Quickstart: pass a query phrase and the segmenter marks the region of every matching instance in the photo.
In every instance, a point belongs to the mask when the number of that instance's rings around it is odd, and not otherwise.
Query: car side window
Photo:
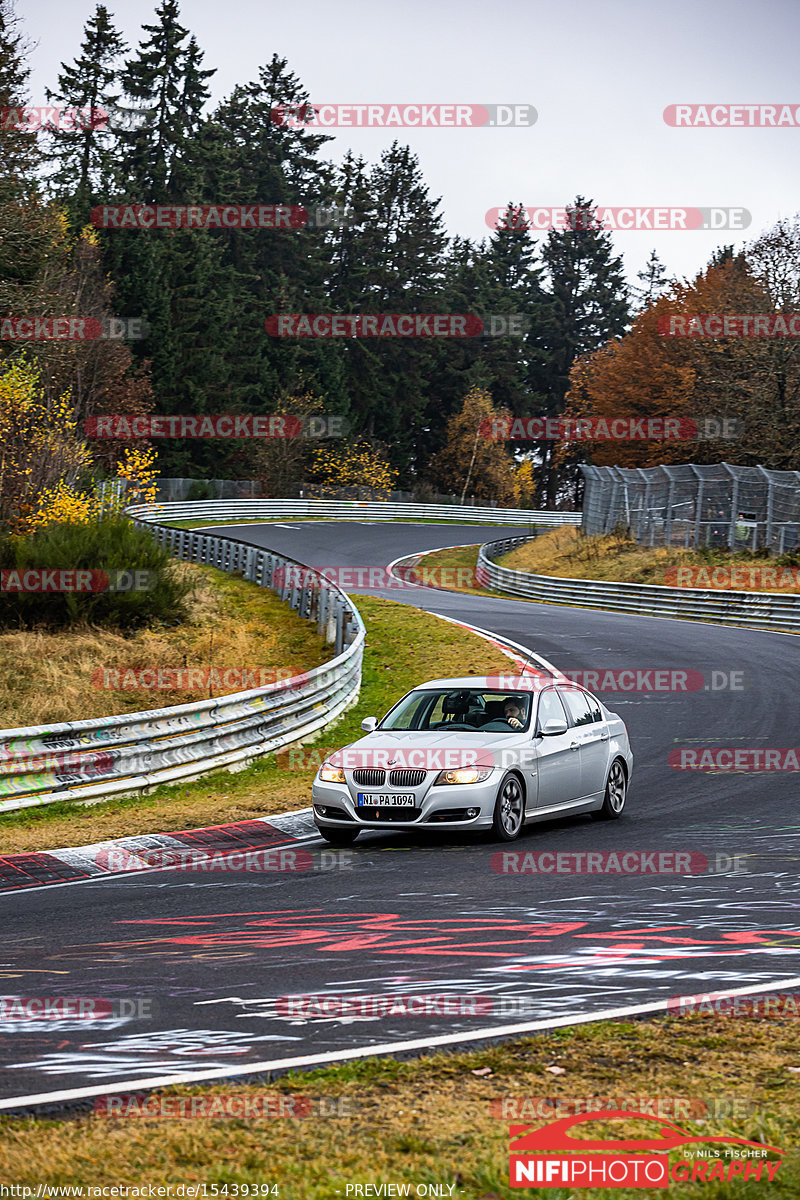
[[[540,693],[537,720],[537,728],[541,730],[548,720],[556,719],[563,720],[567,719],[558,693],[553,689],[549,689]]]
[[[587,693],[586,697],[589,703],[592,714],[592,718],[594,722],[599,722],[604,719],[601,706],[598,700],[592,695]]]
[[[586,694],[575,689],[571,689],[560,694],[573,720],[575,726],[587,725],[594,722],[593,709]]]

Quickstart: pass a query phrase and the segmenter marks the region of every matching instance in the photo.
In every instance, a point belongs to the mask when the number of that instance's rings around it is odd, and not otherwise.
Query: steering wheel
[[[443,721],[429,726],[430,729],[454,729],[460,731],[469,731],[474,732],[474,727],[465,723],[457,722],[451,722]]]

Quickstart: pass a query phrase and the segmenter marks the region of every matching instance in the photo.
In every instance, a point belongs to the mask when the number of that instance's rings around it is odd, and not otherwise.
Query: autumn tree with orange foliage
[[[560,462],[590,461],[596,464],[642,467],[663,463],[731,461],[788,468],[800,466],[800,415],[797,410],[798,377],[795,347],[790,347],[794,365],[787,375],[787,347],[774,338],[670,336],[661,332],[673,315],[766,313],[777,309],[762,270],[757,272],[744,255],[724,251],[692,282],[677,283],[636,317],[628,334],[577,360],[572,369],[566,416],[605,418],[732,418],[743,423],[744,434],[735,440],[602,441],[562,443],[557,454]]]

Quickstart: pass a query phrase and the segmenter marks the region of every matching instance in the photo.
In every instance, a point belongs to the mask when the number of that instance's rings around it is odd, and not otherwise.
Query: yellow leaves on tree
[[[515,475],[513,458],[502,442],[490,440],[486,435],[487,429],[491,430],[492,420],[513,419],[508,409],[495,407],[491,394],[485,389],[473,387],[464,398],[461,409],[447,420],[445,445],[430,460],[427,472],[432,483],[444,493],[493,501],[501,505],[513,504],[515,499]]]
[[[65,395],[54,401],[44,399],[36,367],[20,358],[0,368],[0,522],[16,534],[29,533],[55,522],[88,523],[122,507],[123,495],[110,504],[80,484],[91,466],[91,453],[79,435],[77,423],[69,396]],[[124,503],[155,501],[155,452],[152,448],[136,449],[125,448],[116,473],[126,484]]]
[[[399,472],[390,465],[384,450],[363,439],[356,443],[348,443],[316,449],[313,456],[313,475],[325,488],[348,487],[361,487],[370,489],[377,499],[386,499],[396,483]]]
[[[122,479],[126,486],[124,501],[126,505],[135,504],[154,503],[156,498],[158,471],[156,467],[157,453],[153,447],[140,448],[125,448],[121,461],[117,464],[117,477]]]
[[[43,400],[37,370],[23,358],[4,364],[0,370],[0,522],[21,533],[39,507],[40,497],[55,490],[61,495],[74,486],[80,474],[89,465],[90,453],[80,438],[69,397],[65,395],[53,401]]]
[[[516,506],[520,508],[531,508],[535,497],[536,485],[533,464],[530,459],[525,459],[516,468],[513,479],[514,499]]]

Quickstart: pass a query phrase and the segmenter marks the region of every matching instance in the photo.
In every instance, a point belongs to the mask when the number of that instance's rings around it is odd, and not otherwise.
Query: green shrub
[[[84,623],[121,629],[137,628],[157,622],[168,625],[179,623],[186,615],[192,584],[181,576],[170,553],[155,542],[149,531],[136,529],[126,517],[115,515],[90,524],[54,523],[26,537],[0,539],[0,567],[4,571],[94,571],[93,586],[104,587],[104,571],[110,578],[113,587],[90,591],[13,591],[16,581],[4,574],[0,600],[0,628],[63,628]],[[147,576],[136,578],[135,572],[147,572]]]
[[[214,490],[209,482],[202,480],[193,480],[190,485],[185,498],[188,501],[215,499]]]

